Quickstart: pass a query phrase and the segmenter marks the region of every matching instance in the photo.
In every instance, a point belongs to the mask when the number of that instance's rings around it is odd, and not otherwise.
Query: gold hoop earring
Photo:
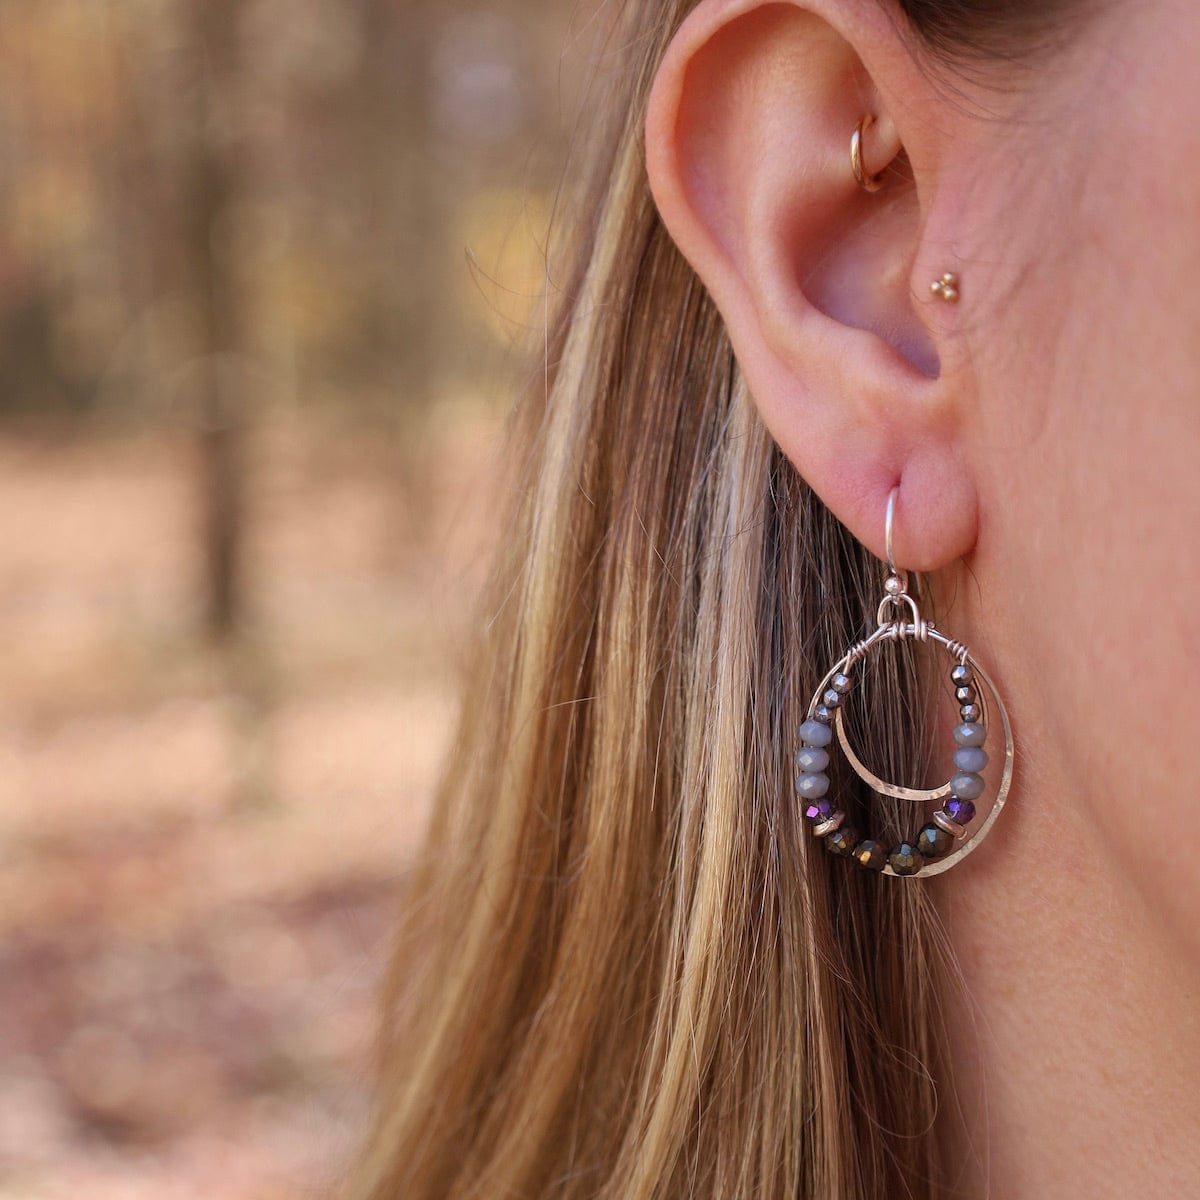
[[[868,114],[863,117],[851,135],[850,150],[851,167],[853,175],[859,186],[869,193],[877,192],[883,185],[882,175],[867,176],[864,167],[862,153],[862,140],[866,129],[874,122],[875,118]]]

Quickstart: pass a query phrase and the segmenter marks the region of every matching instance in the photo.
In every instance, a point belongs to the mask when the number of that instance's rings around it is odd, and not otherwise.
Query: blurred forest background
[[[0,1200],[270,1200],[327,1194],[360,1132],[368,1090],[375,989],[392,936],[398,891],[454,716],[456,671],[470,638],[474,599],[496,530],[488,524],[501,426],[536,343],[545,279],[544,243],[569,153],[572,122],[597,71],[598,9],[502,0],[4,0],[0,19]]]

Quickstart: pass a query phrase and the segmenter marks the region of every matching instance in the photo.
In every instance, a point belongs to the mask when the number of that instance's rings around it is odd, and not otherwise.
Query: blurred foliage
[[[424,816],[454,714],[455,680],[490,542],[496,430],[546,287],[544,248],[574,118],[584,101],[603,12],[511,0],[4,0],[0,27],[0,693],[0,1200],[269,1200],[319,1193],[336,1175],[364,1120],[374,989],[394,929],[396,890]]]
[[[540,251],[554,164],[562,162],[557,116],[566,101],[556,69],[563,27],[533,5],[489,3],[485,8],[417,0],[9,0],[0,10],[0,143],[6,164],[0,194],[0,409],[62,418],[100,408],[118,419],[176,417],[189,401],[189,363],[214,352],[240,356],[252,384],[245,402],[341,404],[388,411],[426,404],[444,371],[491,368],[491,338],[505,345],[541,289]],[[226,309],[222,345],[212,346],[203,313],[214,278]],[[473,254],[488,285],[480,295],[463,253]],[[215,207],[206,222],[198,211],[212,192]]]

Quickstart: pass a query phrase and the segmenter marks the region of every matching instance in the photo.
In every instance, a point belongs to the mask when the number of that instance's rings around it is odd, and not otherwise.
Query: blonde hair
[[[926,883],[873,876],[827,854],[805,826],[791,782],[794,731],[827,664],[872,621],[882,579],[880,565],[832,518],[774,446],[756,416],[714,305],[661,226],[645,181],[641,134],[648,83],[688,0],[628,4],[612,36],[633,52],[628,72],[605,99],[570,224],[575,258],[545,348],[545,367],[518,410],[511,435],[523,465],[478,661],[424,851],[409,883],[402,936],[390,980],[376,1118],[349,1194],[357,1200],[709,1197],[934,1197],[940,1186],[934,1127],[942,941]],[[895,777],[918,770],[925,739],[912,664],[901,646],[879,684],[888,706],[862,735],[861,755]],[[851,812],[869,801],[853,776],[834,781]],[[876,824],[900,819],[873,799]]]

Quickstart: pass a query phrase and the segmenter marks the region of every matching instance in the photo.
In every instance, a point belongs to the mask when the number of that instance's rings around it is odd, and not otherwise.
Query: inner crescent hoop
[[[979,692],[984,724],[990,729],[992,711],[999,715],[1005,742],[1004,763],[994,799],[979,829],[952,853],[923,865],[920,875],[926,876],[939,874],[947,870],[976,848],[989,833],[1009,793],[1013,774],[1014,744],[1008,715],[998,692],[989,675],[961,644],[953,642],[930,624],[925,622],[923,630],[926,639],[937,642],[970,668],[987,690]],[[897,798],[917,802],[940,799],[951,794],[950,782],[934,789],[909,789],[882,780],[867,768],[851,747],[843,725],[842,706],[834,712],[834,724],[839,741],[852,769],[877,792]],[[866,640],[854,647],[829,670],[817,689],[810,708],[815,706],[836,674],[848,671],[865,658],[873,647],[886,641],[921,637],[922,629],[917,624],[896,622],[879,626]],[[898,875],[889,865],[885,865],[880,873]]]

